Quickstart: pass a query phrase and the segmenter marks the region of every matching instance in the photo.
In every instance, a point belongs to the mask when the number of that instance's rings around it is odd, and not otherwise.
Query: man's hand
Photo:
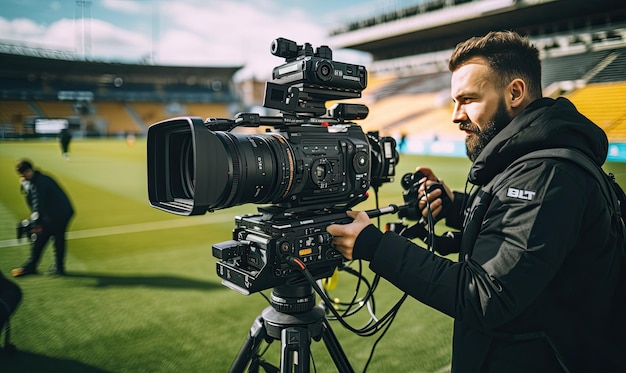
[[[347,215],[355,220],[353,222],[346,224],[337,224],[329,225],[326,229],[333,237],[333,245],[346,259],[351,260],[353,259],[353,250],[355,242],[358,236],[364,228],[371,224],[370,219],[366,213],[362,211],[348,211]]]
[[[430,168],[423,167],[419,167],[415,170],[421,172],[426,176],[424,180],[421,184],[418,190],[418,207],[424,217],[428,217],[427,202],[428,201],[432,215],[436,218],[442,211],[443,206],[442,193],[442,189],[436,189],[428,193],[425,191],[434,184],[441,184],[452,202],[454,199],[454,195],[450,189],[444,184],[444,182],[435,175]]]

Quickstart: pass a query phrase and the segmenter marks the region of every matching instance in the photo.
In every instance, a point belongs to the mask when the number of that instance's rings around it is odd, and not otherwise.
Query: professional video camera
[[[16,227],[16,236],[18,240],[22,238],[23,237],[27,237],[32,240],[34,240],[32,230],[35,226],[35,222],[30,219],[24,219],[19,222],[18,223]]]
[[[296,258],[305,265],[315,279],[328,278],[343,260],[342,255],[332,247],[332,237],[324,230],[329,224],[351,222],[344,212],[366,199],[370,187],[377,188],[394,177],[398,156],[394,138],[363,132],[362,128],[351,121],[365,118],[369,112],[367,106],[354,104],[338,104],[327,110],[326,101],[361,97],[361,92],[367,85],[367,73],[364,66],[333,61],[331,48],[323,45],[314,51],[310,43],[300,45],[280,37],[271,43],[271,54],[285,58],[285,63],[273,69],[273,80],[266,84],[264,106],[282,111],[279,116],[261,116],[255,113],[239,113],[233,119],[185,117],[174,118],[151,125],[147,135],[148,189],[151,206],[172,213],[183,215],[196,215],[247,203],[270,205],[258,208],[258,213],[236,217],[232,240],[213,245],[213,255],[218,259],[217,272],[225,285],[246,294],[284,285],[296,285],[307,280],[294,268],[292,259]],[[275,129],[263,134],[244,134],[231,132],[235,127],[268,127]]]

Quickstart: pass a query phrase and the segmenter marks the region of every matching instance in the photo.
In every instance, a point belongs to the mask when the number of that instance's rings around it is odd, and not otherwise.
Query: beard
[[[472,133],[466,137],[466,153],[469,159],[474,162],[485,147],[512,119],[506,111],[504,100],[500,100],[498,107],[491,120],[487,121],[481,130],[474,122],[469,122],[461,123],[461,129],[469,131]]]

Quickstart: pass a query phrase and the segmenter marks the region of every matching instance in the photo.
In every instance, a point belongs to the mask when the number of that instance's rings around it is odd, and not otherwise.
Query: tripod
[[[235,373],[243,372],[249,364],[249,372],[258,372],[260,365],[268,371],[285,373],[289,372],[308,373],[310,369],[310,349],[311,339],[318,341],[322,339],[338,371],[342,373],[353,371],[326,317],[323,309],[315,306],[315,293],[310,285],[293,286],[286,285],[277,287],[272,290],[271,306],[265,308],[255,320],[246,339],[228,372]],[[259,347],[263,339],[269,344],[276,340],[281,340],[281,358],[280,370],[263,361],[258,354]]]

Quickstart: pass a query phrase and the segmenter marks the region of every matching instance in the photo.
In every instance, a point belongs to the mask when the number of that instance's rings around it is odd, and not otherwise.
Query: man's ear
[[[520,106],[525,107],[525,104],[521,105],[526,101],[527,91],[527,87],[525,83],[522,79],[516,78],[507,86],[506,91],[505,98],[509,107],[513,110],[520,108]]]

